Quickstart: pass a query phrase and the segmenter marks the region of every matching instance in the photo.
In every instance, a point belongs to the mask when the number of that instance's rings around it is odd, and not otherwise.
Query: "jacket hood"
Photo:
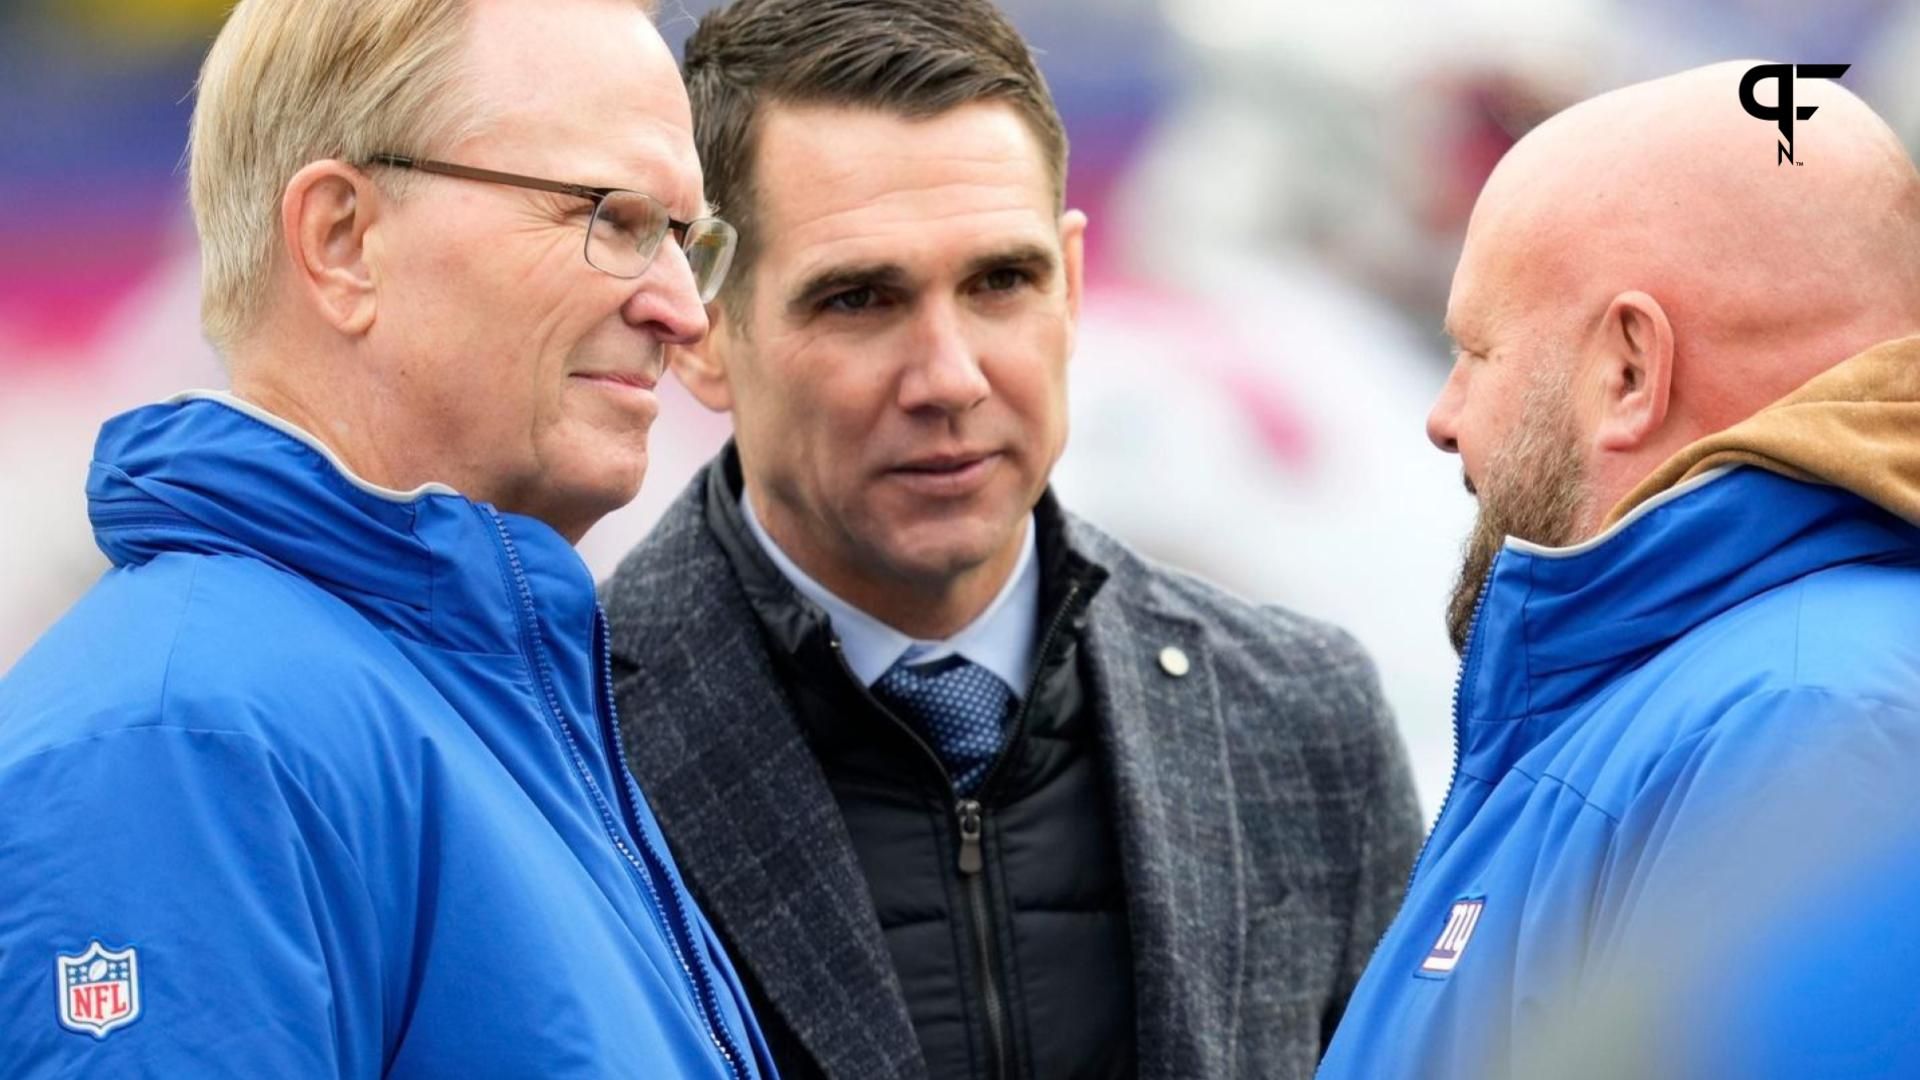
[[[1654,497],[1725,465],[1750,465],[1802,481],[1843,488],[1912,523],[1920,524],[1920,335],[1882,343],[1831,368],[1747,420],[1686,447],[1649,476],[1611,511],[1605,523],[1611,526]]]
[[[581,643],[556,650],[564,667],[582,667],[598,613],[591,576],[567,541],[542,522],[474,502],[441,484],[428,484],[407,493],[380,488],[354,476],[316,437],[231,395],[195,392],[108,420],[97,442],[87,486],[89,516],[98,545],[116,567],[136,566],[173,553],[253,557],[307,580],[409,637],[438,647],[478,653],[519,652],[517,576],[525,581],[542,635],[554,642]]]

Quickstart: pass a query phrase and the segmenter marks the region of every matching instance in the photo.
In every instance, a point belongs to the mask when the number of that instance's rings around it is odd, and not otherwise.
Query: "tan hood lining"
[[[1739,424],[1691,444],[1669,459],[1614,507],[1604,523],[1608,528],[1651,497],[1715,468],[1732,465],[1752,465],[1799,480],[1846,488],[1914,524],[1920,524],[1920,335],[1884,343],[1840,363]]]

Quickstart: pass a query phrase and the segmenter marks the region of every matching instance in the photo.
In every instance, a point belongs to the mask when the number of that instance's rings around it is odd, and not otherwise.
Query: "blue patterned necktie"
[[[986,776],[1004,741],[1006,722],[1014,695],[1004,682],[988,670],[956,655],[920,666],[897,661],[873,686],[879,698],[925,735],[945,765],[959,793],[970,796]]]

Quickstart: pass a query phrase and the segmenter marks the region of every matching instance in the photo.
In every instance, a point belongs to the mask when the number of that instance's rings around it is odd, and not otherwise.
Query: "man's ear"
[[[1609,304],[1600,329],[1597,354],[1601,401],[1595,432],[1596,445],[1603,450],[1623,453],[1637,449],[1657,436],[1667,421],[1674,366],[1674,338],[1670,322],[1659,302],[1644,292],[1632,291],[1619,294]]]
[[[1085,237],[1088,226],[1088,217],[1080,210],[1068,210],[1060,219],[1059,230],[1070,320],[1077,331],[1084,289]]]
[[[1079,313],[1087,285],[1087,215],[1076,209],[1070,209],[1060,216],[1060,271],[1065,274],[1068,288],[1068,358],[1073,357],[1073,349],[1079,340]]]
[[[733,321],[728,314],[725,303],[717,301],[708,307],[709,331],[701,340],[690,344],[667,346],[669,364],[677,377],[695,399],[713,412],[729,412],[733,405],[730,381],[729,362],[737,346]]]
[[[332,159],[312,162],[295,174],[282,193],[281,222],[295,291],[307,299],[318,316],[347,336],[363,334],[374,322],[377,305],[377,275],[369,255],[368,238],[377,218],[381,195],[367,176],[347,163]]]

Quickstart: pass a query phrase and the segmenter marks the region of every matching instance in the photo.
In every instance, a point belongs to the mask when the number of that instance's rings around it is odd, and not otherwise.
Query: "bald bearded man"
[[[1798,123],[1795,165],[1776,165],[1773,131],[1744,112],[1736,90],[1750,64],[1734,62],[1630,87],[1570,108],[1521,140],[1490,178],[1473,215],[1447,310],[1459,357],[1428,423],[1435,445],[1458,455],[1481,510],[1448,620],[1461,657],[1457,775],[1399,914],[1365,973],[1321,1070],[1321,1077],[1920,1076],[1920,928],[1890,896],[1887,868],[1920,865],[1920,393],[1920,175],[1893,133],[1861,102],[1832,81],[1801,80],[1794,93],[1818,113]]]

